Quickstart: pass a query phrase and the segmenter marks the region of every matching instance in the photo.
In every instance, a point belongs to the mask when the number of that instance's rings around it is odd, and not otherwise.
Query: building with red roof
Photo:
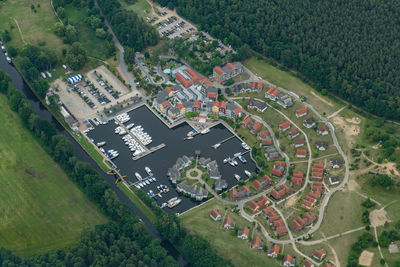
[[[246,227],[242,228],[244,229],[238,230],[237,237],[243,239],[243,240],[247,240],[249,236],[250,232],[250,230]]]
[[[284,256],[283,261],[283,265],[284,267],[288,267],[295,266],[295,259],[290,255],[288,254]]]
[[[279,125],[279,129],[282,133],[283,132],[287,131],[290,127],[290,122],[288,121],[281,121]]]
[[[282,177],[283,173],[281,170],[275,169],[273,168],[271,171],[271,176],[274,176],[280,178],[278,177]]]
[[[184,76],[178,72],[175,75],[175,79],[185,87],[186,87],[186,88],[191,86],[193,84],[190,82],[191,81],[184,78],[186,77],[182,77]]]
[[[168,92],[168,96],[170,97],[174,94],[175,90],[171,87],[168,87],[168,86],[164,89]]]
[[[287,235],[287,228],[284,226],[280,226],[282,227],[279,227],[275,229],[276,235],[281,236],[285,235],[286,233]]]
[[[304,139],[300,138],[299,138],[295,140],[294,139],[293,146],[296,148],[303,146],[304,146],[305,142]]]
[[[235,222],[233,221],[231,217],[227,216],[228,217],[225,217],[223,225],[224,229],[229,230],[235,229],[234,228],[235,226]]]
[[[321,249],[315,250],[313,254],[313,257],[318,260],[321,261],[326,257],[326,250],[322,248]]]
[[[212,211],[211,209],[210,216],[214,221],[218,221],[222,219],[222,217],[218,211],[214,209]]]
[[[252,134],[258,133],[261,129],[262,126],[261,125],[259,122],[255,122],[257,123],[254,123],[250,129],[251,133],[254,133]]]
[[[274,258],[276,258],[278,255],[280,251],[280,248],[278,244],[275,244],[273,245],[269,248],[267,252],[267,256]]]
[[[196,82],[201,80],[201,78],[192,70],[188,68],[186,68],[185,71],[190,77],[191,75],[191,79],[193,84],[196,83]]]
[[[215,80],[222,84],[224,83],[229,79],[243,72],[243,65],[239,62],[237,62],[231,63],[230,62],[225,65],[221,67],[217,66],[213,68],[213,75]]]
[[[297,149],[296,153],[296,157],[301,158],[305,158],[307,155],[307,150],[299,149]]]
[[[303,267],[315,267],[314,262],[313,264],[310,260],[306,259],[303,261]]]
[[[307,107],[305,107],[298,109],[296,112],[296,117],[299,118],[304,116],[307,115]]]
[[[300,135],[300,130],[297,128],[295,128],[291,130],[288,136],[289,138],[293,139]]]
[[[329,127],[326,125],[319,125],[317,129],[317,133],[321,135],[325,135],[329,134]]]
[[[242,115],[242,109],[239,107],[234,110],[233,111],[234,115],[237,117],[241,117]]]
[[[264,244],[260,238],[261,237],[256,236],[252,241],[251,246],[254,249],[263,249]]]

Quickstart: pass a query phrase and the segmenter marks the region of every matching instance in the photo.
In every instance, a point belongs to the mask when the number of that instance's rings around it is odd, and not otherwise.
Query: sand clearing
[[[347,125],[343,118],[338,116],[337,116],[333,118],[333,123],[339,126],[344,132],[347,137],[352,136],[358,136],[360,133],[360,127],[356,125]],[[349,121],[349,119],[346,119],[346,121],[350,122],[351,120],[354,124],[357,121],[354,118]],[[358,123],[360,123],[359,121]]]
[[[332,103],[328,101],[324,98],[318,95],[311,90],[312,91],[310,91],[312,95],[318,98],[318,99],[332,107],[333,105]]]
[[[351,119],[346,119],[347,122],[355,124],[360,124],[361,123],[361,119],[358,117],[354,117]]]
[[[347,189],[350,191],[357,191],[360,187],[358,183],[353,179],[349,179],[349,180],[347,184]]]
[[[364,250],[361,254],[359,258],[359,265],[366,266],[370,266],[372,262],[374,255],[374,253],[366,250]]]
[[[392,162],[388,162],[388,163],[381,164],[382,167],[386,167],[386,169],[385,170],[388,175],[391,175],[400,176],[400,174],[396,167],[396,163]],[[393,174],[392,172],[393,170]]]
[[[286,206],[289,207],[293,206],[297,200],[298,198],[298,196],[296,195],[288,199],[287,203],[286,201]]]
[[[382,226],[388,221],[389,223],[389,220],[387,218],[387,213],[385,209],[383,208],[379,209],[376,209],[371,212],[369,216],[371,223],[372,226],[375,227]]]

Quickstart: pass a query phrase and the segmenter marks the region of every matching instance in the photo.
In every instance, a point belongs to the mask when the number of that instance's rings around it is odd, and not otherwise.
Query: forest
[[[265,56],[277,60],[286,67],[299,71],[314,83],[318,90],[326,90],[376,115],[395,119],[400,117],[400,53],[400,2],[394,0],[382,1],[376,0],[364,1],[360,0],[350,1],[340,0],[336,1],[288,0],[275,1],[259,0],[252,1],[240,0],[156,0],[163,6],[176,7],[179,14],[197,24],[205,31],[238,49],[245,45]]]
[[[155,28],[148,24],[134,12],[132,11],[122,9],[120,3],[114,0],[99,0],[98,3],[104,13],[108,19],[114,32],[123,46],[131,47],[136,51],[142,51],[145,47],[150,46],[156,45],[159,39],[159,35]]]

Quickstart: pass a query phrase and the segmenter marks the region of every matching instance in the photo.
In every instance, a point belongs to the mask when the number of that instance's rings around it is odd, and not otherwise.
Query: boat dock
[[[212,147],[216,149],[217,148],[222,144],[227,141],[235,137],[234,135],[231,136],[213,145]]]
[[[119,121],[120,120],[115,119],[115,122],[117,122],[119,126],[123,128],[127,133],[128,134],[135,140],[136,140],[136,142],[145,149],[145,153],[152,152],[145,146],[147,145],[145,145],[133,134],[131,132],[124,124]]]
[[[163,142],[162,144],[156,146],[149,149],[146,148],[146,152],[143,153],[137,156],[132,158],[133,160],[137,160],[154,152],[165,147],[166,146]]]

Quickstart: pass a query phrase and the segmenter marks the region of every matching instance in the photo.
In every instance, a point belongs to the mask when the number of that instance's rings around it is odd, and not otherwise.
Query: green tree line
[[[286,67],[298,70],[315,83],[318,90],[326,89],[344,99],[377,115],[396,119],[400,118],[400,67],[398,63],[400,59],[400,26],[399,22],[400,2],[395,0],[383,1],[376,0],[366,1],[359,0],[351,1],[340,0],[336,1],[290,0],[273,1],[261,0],[248,1],[244,0],[157,0],[161,5],[176,8],[178,13],[199,25],[201,29],[237,48],[247,45],[263,55],[279,61]]]

